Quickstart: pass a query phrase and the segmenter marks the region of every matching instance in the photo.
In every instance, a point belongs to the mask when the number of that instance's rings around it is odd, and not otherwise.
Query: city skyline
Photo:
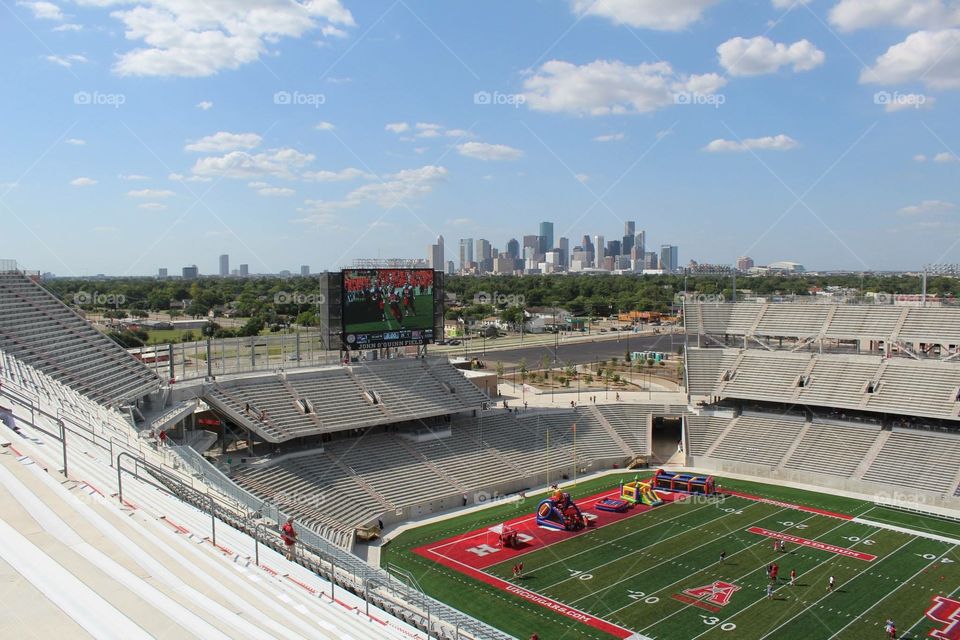
[[[880,10],[867,0],[763,1],[749,6],[716,0],[524,3],[448,3],[333,0],[321,3],[240,0],[208,6],[164,0],[27,1],[11,3],[2,28],[3,80],[12,90],[0,106],[7,127],[0,167],[0,198],[9,256],[25,267],[68,275],[154,275],[158,265],[200,265],[202,272],[219,273],[218,255],[242,256],[250,272],[272,273],[310,263],[318,271],[337,269],[364,255],[418,256],[441,235],[449,239],[443,260],[458,259],[454,238],[488,238],[500,250],[518,228],[541,236],[538,221],[553,221],[553,239],[570,238],[571,251],[584,231],[622,241],[625,220],[635,219],[658,244],[668,240],[699,261],[727,265],[748,254],[759,264],[793,260],[814,269],[897,270],[960,260],[960,130],[954,116],[960,106],[960,15],[948,0],[888,0]],[[903,247],[925,246],[922,261]]]

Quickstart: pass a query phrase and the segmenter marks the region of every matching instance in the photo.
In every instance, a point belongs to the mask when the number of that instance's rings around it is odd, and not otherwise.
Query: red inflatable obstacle
[[[713,495],[717,492],[713,476],[696,475],[688,473],[666,471],[658,468],[653,479],[655,489],[659,489],[692,494]]]
[[[553,494],[538,505],[536,520],[538,526],[557,530],[576,531],[588,527],[588,520],[581,512],[579,508],[571,499],[569,493],[564,492],[557,488]]]

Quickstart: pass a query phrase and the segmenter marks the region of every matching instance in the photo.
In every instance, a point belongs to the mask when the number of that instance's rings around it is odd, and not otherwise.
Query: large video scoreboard
[[[436,331],[442,330],[442,315],[437,304],[437,279],[443,276],[430,269],[351,269],[342,271],[341,300],[341,315],[344,347],[352,350],[421,345],[434,341]]]

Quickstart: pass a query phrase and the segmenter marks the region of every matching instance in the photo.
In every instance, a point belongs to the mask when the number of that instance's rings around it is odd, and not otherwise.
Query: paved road
[[[466,354],[470,357],[479,357],[492,369],[497,361],[501,361],[506,369],[517,366],[521,358],[525,358],[529,368],[538,367],[543,355],[553,359],[555,350],[553,342],[548,345],[516,347],[503,350],[490,350],[484,355],[482,340],[473,338],[467,346]],[[624,358],[628,341],[625,335],[621,335],[619,341],[611,338],[588,341],[581,341],[559,344],[558,359],[561,363],[580,364],[613,357]],[[645,336],[631,335],[629,339],[629,350],[634,351],[659,351],[673,354],[683,341],[683,334]],[[464,354],[462,345],[459,352],[449,351],[448,355],[452,356]],[[495,341],[487,340],[488,347]]]

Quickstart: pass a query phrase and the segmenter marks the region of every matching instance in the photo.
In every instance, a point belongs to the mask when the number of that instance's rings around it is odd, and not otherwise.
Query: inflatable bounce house
[[[669,491],[712,496],[717,492],[713,476],[704,476],[678,472],[670,472],[659,468],[652,479],[655,488]]]
[[[577,531],[587,526],[587,520],[578,507],[571,499],[569,493],[563,492],[558,487],[549,498],[542,500],[538,506],[536,520],[538,525],[544,527],[556,530]]]
[[[663,501],[653,488],[652,481],[639,481],[635,476],[634,481],[628,483],[620,482],[620,494],[621,500],[634,504],[642,504],[650,506],[658,506],[664,503]]]

